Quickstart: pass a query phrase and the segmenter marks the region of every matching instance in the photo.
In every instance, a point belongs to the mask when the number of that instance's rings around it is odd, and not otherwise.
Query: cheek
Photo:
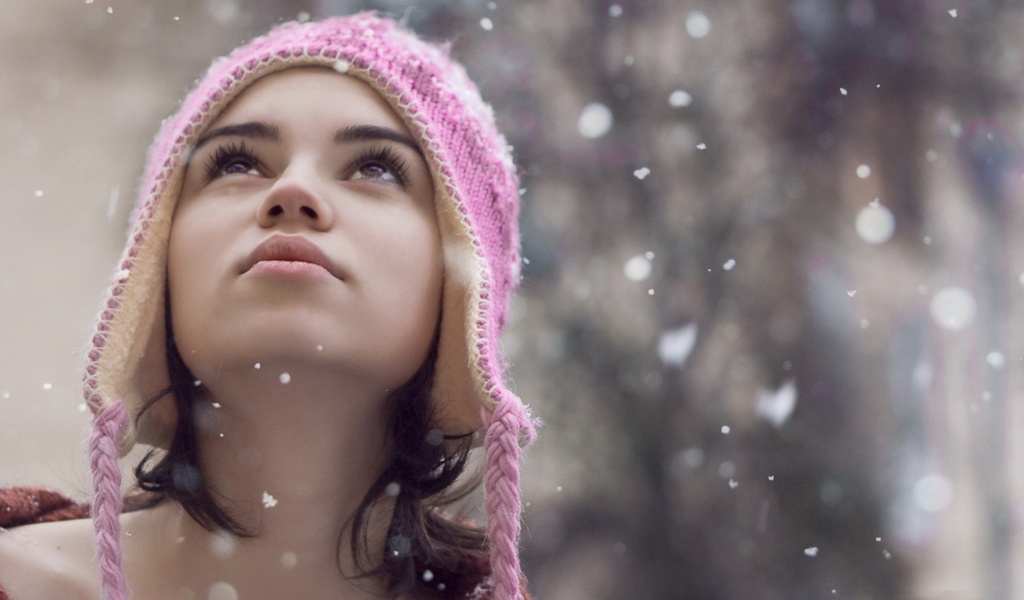
[[[413,361],[417,369],[432,344],[440,316],[441,306],[443,265],[439,235],[430,220],[429,226],[418,223],[414,226],[398,227],[392,226],[375,246],[379,249],[376,253],[377,273],[388,274],[379,280],[386,287],[378,296],[380,300],[381,320],[391,330],[397,354],[410,354],[407,359]]]
[[[213,279],[211,275],[213,264],[211,257],[217,255],[219,251],[214,245],[215,237],[209,235],[187,215],[175,216],[169,243],[167,262],[168,289],[173,335],[183,357],[187,361],[192,349],[203,346],[202,333],[208,329],[208,309],[212,306],[211,301]]]
[[[388,278],[392,286],[388,294],[391,306],[391,312],[400,319],[406,318],[406,328],[419,328],[432,335],[439,317],[441,303],[443,267],[439,248],[433,245],[404,245],[398,249],[402,260],[385,267],[390,269],[394,276]]]

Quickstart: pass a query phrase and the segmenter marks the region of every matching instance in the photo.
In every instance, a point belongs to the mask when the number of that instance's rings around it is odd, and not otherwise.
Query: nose
[[[334,213],[331,206],[317,189],[315,176],[308,173],[286,172],[275,183],[261,202],[257,209],[257,221],[261,227],[272,227],[290,223],[320,230],[328,230],[333,224]]]

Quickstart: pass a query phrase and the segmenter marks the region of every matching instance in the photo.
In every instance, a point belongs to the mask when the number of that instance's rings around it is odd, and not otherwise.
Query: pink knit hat
[[[534,437],[534,425],[524,404],[506,387],[499,338],[506,320],[510,298],[520,278],[518,219],[518,179],[508,145],[496,129],[492,112],[461,68],[448,57],[447,50],[424,42],[391,20],[365,13],[311,23],[286,23],[217,61],[183,102],[178,113],[164,122],[152,147],[132,219],[127,245],[97,323],[85,375],[85,397],[94,415],[90,454],[94,493],[92,506],[105,599],[122,600],[130,596],[120,562],[121,477],[117,461],[139,441],[158,444],[166,439],[176,417],[171,401],[160,400],[135,427],[143,404],[169,386],[165,349],[164,302],[168,240],[187,159],[197,138],[238,95],[259,78],[281,70],[301,66],[325,66],[368,83],[392,106],[421,146],[432,174],[445,263],[441,324],[433,394],[437,426],[447,434],[481,433],[486,456],[485,491],[495,600],[521,599],[518,542],[520,527],[519,467],[520,446]]]

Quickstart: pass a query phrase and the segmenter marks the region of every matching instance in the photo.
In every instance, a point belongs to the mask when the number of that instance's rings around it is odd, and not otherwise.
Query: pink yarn
[[[116,464],[118,443],[127,448],[135,442],[130,424],[145,400],[134,386],[141,381],[167,381],[161,361],[125,355],[140,348],[162,348],[145,337],[161,329],[165,277],[161,251],[165,250],[185,165],[196,139],[227,105],[257,79],[283,69],[308,66],[328,67],[361,79],[375,88],[404,119],[435,173],[439,217],[447,224],[445,290],[461,290],[469,301],[453,291],[443,315],[439,351],[448,353],[434,380],[441,416],[452,416],[451,426],[457,434],[483,425],[487,469],[485,485],[494,587],[490,600],[521,600],[518,548],[520,529],[519,467],[520,443],[532,441],[534,425],[524,404],[506,388],[499,336],[506,323],[511,296],[520,279],[518,177],[508,144],[495,127],[494,116],[461,66],[449,58],[447,47],[426,43],[392,20],[368,12],[316,22],[283,24],[214,62],[175,115],[164,122],[150,152],[131,220],[131,229],[119,271],[108,292],[108,302],[97,323],[85,376],[86,399],[96,414],[90,452],[94,481],[93,511],[106,599],[125,600],[130,596],[120,564],[120,473]],[[106,407],[107,396],[120,399]]]
[[[104,600],[126,600],[129,596],[129,591],[121,565],[121,547],[120,543],[121,529],[119,518],[123,504],[121,492],[121,475],[118,463],[119,452],[116,441],[120,439],[129,422],[129,415],[122,402],[116,401],[99,413],[93,421],[93,432],[89,441],[89,452],[94,492],[92,500],[91,514],[96,535],[97,555],[101,576]]]
[[[520,532],[521,501],[519,492],[520,480],[520,434],[526,435],[527,442],[532,441],[534,430],[533,421],[518,398],[501,398],[494,412],[484,412],[484,417],[487,428],[485,436],[486,470],[484,483],[485,487],[492,573],[494,581],[493,600],[522,600],[520,577],[521,570],[518,552]]]

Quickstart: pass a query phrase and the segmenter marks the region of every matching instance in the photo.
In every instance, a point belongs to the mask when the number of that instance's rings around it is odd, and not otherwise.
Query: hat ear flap
[[[168,369],[168,352],[171,344],[168,329],[170,323],[168,302],[165,300],[160,308],[153,312],[153,323],[134,378],[133,389],[138,390],[140,401],[138,405],[132,407],[138,442],[162,448],[168,448],[172,440],[176,429],[178,416]]]

